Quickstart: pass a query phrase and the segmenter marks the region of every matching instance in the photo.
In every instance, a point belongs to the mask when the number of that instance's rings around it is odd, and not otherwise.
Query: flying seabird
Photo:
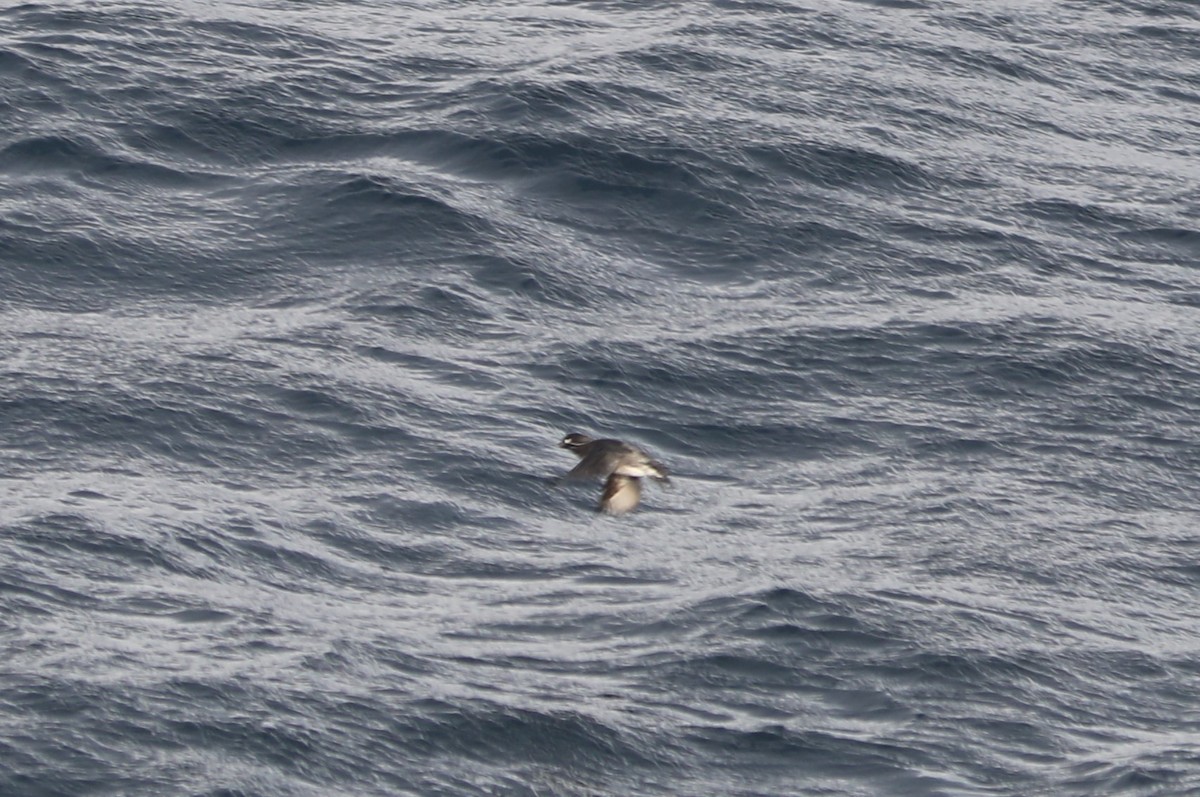
[[[666,466],[652,458],[640,448],[616,439],[594,439],[581,433],[573,432],[564,436],[559,445],[580,457],[580,461],[564,478],[573,479],[602,478],[606,480],[598,508],[600,512],[617,515],[632,511],[641,501],[641,478],[650,477],[665,485],[669,484],[669,473]]]

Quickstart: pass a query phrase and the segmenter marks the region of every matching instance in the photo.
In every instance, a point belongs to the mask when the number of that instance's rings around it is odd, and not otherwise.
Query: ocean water
[[[0,794],[5,797],[451,795],[1193,795],[1200,789],[1200,6],[1179,0],[991,1],[954,0],[475,3],[61,0],[0,9]],[[550,485],[574,460],[555,443],[571,429],[637,441],[673,468],[673,489],[647,488],[639,511],[616,519],[594,514],[599,484]]]

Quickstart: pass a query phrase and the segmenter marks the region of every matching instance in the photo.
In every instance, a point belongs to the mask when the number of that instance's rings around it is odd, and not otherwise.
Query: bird
[[[582,433],[572,432],[565,435],[558,445],[580,456],[580,462],[563,478],[572,479],[603,478],[606,482],[597,510],[603,513],[617,515],[628,513],[638,506],[641,496],[641,478],[648,477],[669,486],[669,472],[665,465],[655,460],[643,450],[626,442],[614,439],[594,439]]]

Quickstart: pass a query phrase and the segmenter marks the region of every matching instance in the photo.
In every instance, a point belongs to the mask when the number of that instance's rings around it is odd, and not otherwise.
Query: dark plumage
[[[580,461],[565,477],[572,479],[602,478],[606,480],[598,510],[610,514],[623,514],[633,510],[641,500],[641,477],[650,477],[663,484],[669,484],[669,472],[663,464],[653,459],[640,448],[616,439],[595,439],[583,434],[574,432],[565,435],[559,445],[580,457]]]

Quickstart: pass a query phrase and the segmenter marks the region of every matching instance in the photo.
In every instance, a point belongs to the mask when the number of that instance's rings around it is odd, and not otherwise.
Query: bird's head
[[[571,450],[581,447],[593,441],[593,439],[582,433],[573,432],[565,435],[559,444],[559,447]]]

